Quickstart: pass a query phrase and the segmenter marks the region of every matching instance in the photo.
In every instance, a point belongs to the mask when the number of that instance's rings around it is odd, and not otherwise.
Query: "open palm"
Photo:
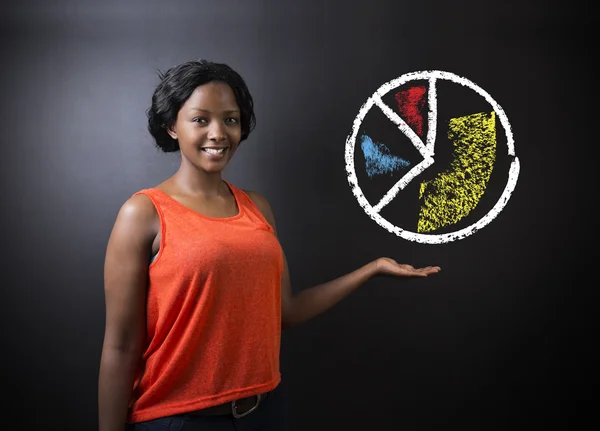
[[[440,271],[440,267],[436,266],[431,266],[416,268],[407,264],[400,264],[391,258],[383,257],[376,260],[377,274],[405,278],[422,277],[426,277],[429,275],[434,274]]]

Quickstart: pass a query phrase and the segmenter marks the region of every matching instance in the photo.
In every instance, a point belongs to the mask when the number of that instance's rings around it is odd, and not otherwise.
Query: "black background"
[[[178,156],[158,153],[146,130],[145,113],[160,70],[199,57],[230,64],[244,76],[255,98],[258,125],[225,171],[225,178],[239,187],[256,190],[268,197],[276,216],[280,238],[288,258],[294,291],[335,278],[383,255],[414,265],[441,265],[442,273],[425,280],[374,279],[323,315],[283,334],[282,370],[290,430],[476,430],[541,429],[551,425],[576,429],[596,410],[593,314],[597,306],[594,253],[597,216],[591,206],[595,199],[593,109],[597,79],[592,73],[592,3],[533,1],[329,1],[62,1],[21,1],[1,9],[2,220],[2,334],[1,377],[4,417],[19,429],[88,430],[97,429],[97,378],[104,326],[103,260],[107,239],[119,206],[135,191],[159,183],[177,170]],[[506,207],[491,224],[464,240],[438,245],[409,242],[383,229],[367,216],[353,196],[345,172],[344,143],[361,105],[381,84],[409,72],[431,69],[444,70],[466,77],[487,91],[504,109],[510,121],[521,168],[517,186]],[[497,195],[503,184],[494,184],[488,193]]]

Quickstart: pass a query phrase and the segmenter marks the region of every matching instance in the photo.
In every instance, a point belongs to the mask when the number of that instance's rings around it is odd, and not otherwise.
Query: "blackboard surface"
[[[157,184],[177,170],[178,156],[158,153],[146,131],[145,113],[159,70],[198,57],[228,63],[244,76],[256,101],[257,126],[224,174],[232,184],[263,193],[272,204],[296,292],[344,274],[382,255],[416,265],[440,265],[442,273],[424,280],[373,279],[324,315],[283,333],[282,373],[291,430],[531,430],[552,426],[577,430],[596,408],[592,318],[597,302],[594,253],[595,221],[593,107],[597,79],[592,74],[592,12],[587,2],[375,1],[361,2],[189,1],[101,2],[65,1],[21,1],[0,13],[3,62],[1,86],[2,119],[3,321],[2,389],[8,396],[7,415],[24,421],[24,429],[92,430],[97,428],[97,375],[104,325],[103,261],[106,243],[117,209],[134,191]],[[443,71],[468,80],[489,95],[498,107],[471,88],[446,80],[437,80],[437,134],[434,163],[376,214],[401,230],[391,231],[368,215],[353,192],[347,169],[347,142],[360,109],[383,84],[418,71]],[[357,129],[353,157],[356,179],[371,207],[423,157],[406,134],[375,105]],[[489,151],[469,173],[487,181],[455,193],[478,198],[474,207],[462,218],[438,212],[436,236],[467,229],[492,211],[493,220],[463,238],[426,244],[396,233],[417,232],[422,204],[429,196],[437,206],[453,198],[439,178],[456,178],[459,159]],[[381,100],[414,128],[422,125],[421,140],[427,139],[430,80],[410,81],[382,96]],[[478,112],[495,118],[494,139],[482,132],[485,122],[456,123]],[[400,103],[398,93],[424,87],[424,98]],[[510,181],[515,185],[500,211],[493,211]],[[498,106],[506,116],[511,131],[501,125]],[[426,197],[419,197],[420,184],[430,182]],[[509,177],[516,158],[519,175]],[[509,135],[514,139],[514,154],[510,154]],[[457,154],[469,146],[474,152]]]

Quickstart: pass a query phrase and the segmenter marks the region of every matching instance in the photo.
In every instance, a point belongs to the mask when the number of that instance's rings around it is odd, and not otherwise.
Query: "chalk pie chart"
[[[346,173],[353,194],[368,216],[388,231],[406,240],[428,244],[440,244],[466,238],[490,223],[504,208],[516,187],[520,166],[515,153],[513,136],[508,118],[499,104],[484,90],[469,80],[446,71],[430,70],[405,74],[382,85],[361,107],[346,141],[345,153]],[[412,202],[395,203],[404,191]],[[403,212],[411,212],[409,222],[401,217]],[[496,187],[489,187],[492,177]],[[408,194],[408,190],[416,191],[414,196]]]

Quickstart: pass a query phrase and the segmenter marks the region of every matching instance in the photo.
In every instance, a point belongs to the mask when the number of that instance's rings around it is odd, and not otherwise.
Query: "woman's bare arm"
[[[99,431],[122,431],[125,424],[128,406],[132,392],[136,367],[140,359],[145,339],[145,307],[148,267],[152,244],[159,230],[160,225],[156,211],[150,199],[143,195],[136,195],[123,204],[117,217],[107,245],[104,274],[104,282],[106,313],[105,333],[100,364],[98,396],[99,418]]]

